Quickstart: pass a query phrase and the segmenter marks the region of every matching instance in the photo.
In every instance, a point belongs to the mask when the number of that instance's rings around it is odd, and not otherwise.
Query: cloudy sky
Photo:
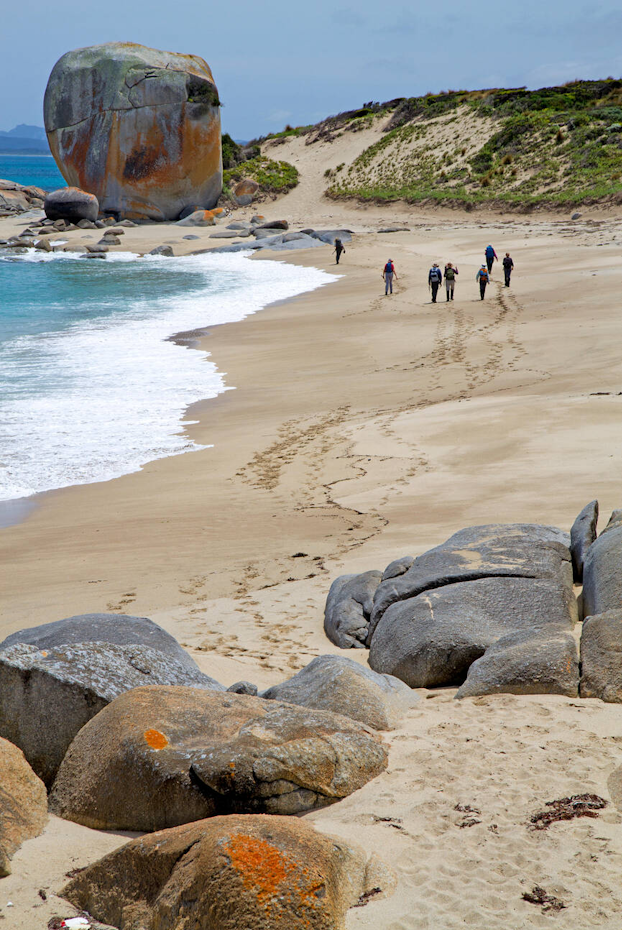
[[[0,129],[9,129],[20,122],[42,125],[42,100],[48,75],[56,60],[69,49],[116,40],[132,41],[163,49],[197,54],[205,58],[213,70],[223,103],[223,128],[237,138],[246,139],[283,128],[285,124],[302,125],[366,102],[447,89],[517,86],[537,87],[571,80],[622,75],[622,6],[618,0],[494,0],[441,0],[386,3],[375,0],[243,0],[228,3],[202,0],[106,0],[100,3],[71,0],[18,0],[2,18],[2,54],[0,58]]]

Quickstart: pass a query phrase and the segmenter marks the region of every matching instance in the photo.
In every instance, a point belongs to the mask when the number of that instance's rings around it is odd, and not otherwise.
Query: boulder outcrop
[[[0,216],[9,216],[37,209],[43,209],[46,192],[40,188],[33,186],[25,186],[9,180],[0,179]]]
[[[332,583],[325,606],[324,623],[324,630],[329,640],[341,648],[363,648],[368,638],[370,618],[372,613],[374,596],[382,579],[382,573],[378,571],[369,571],[358,575],[344,575],[339,577]]]
[[[587,698],[597,698],[610,703],[622,703],[622,608],[609,610],[599,615],[592,616],[584,621],[581,639],[581,661],[582,673],[580,689],[581,696]]]
[[[377,730],[390,730],[398,726],[405,712],[418,701],[404,682],[392,676],[379,674],[346,657],[329,655],[317,657],[297,674],[285,682],[271,687],[260,694],[261,698],[282,701],[305,707],[331,711],[359,721]]]
[[[346,911],[371,892],[391,891],[392,873],[374,855],[369,861],[363,850],[336,837],[322,834],[301,820],[257,815],[235,815],[187,825],[138,838],[80,872],[61,893],[76,907],[123,930],[176,930],[208,927],[214,930],[343,930]]]
[[[96,196],[74,187],[65,187],[49,193],[45,198],[44,207],[47,218],[53,221],[62,220],[72,223],[77,223],[81,220],[89,220],[94,222],[98,219],[99,211],[99,204]]]
[[[128,42],[113,42],[66,52],[54,66],[45,92],[44,120],[51,151],[67,183],[96,195],[101,211],[136,220],[176,220],[188,205],[215,206],[222,189],[222,162],[219,96],[209,66],[198,56],[165,52]]]
[[[578,584],[582,583],[585,558],[588,550],[597,537],[597,527],[599,512],[599,501],[595,500],[586,505],[576,519],[571,529],[571,550],[575,582]]]
[[[25,840],[33,838],[42,832],[47,822],[47,793],[44,785],[31,769],[19,748],[0,737],[0,877],[10,874],[10,859]]]
[[[36,773],[48,786],[52,783],[59,767],[74,737],[86,723],[119,695],[131,689],[147,685],[178,685],[224,691],[224,687],[199,670],[180,663],[174,658],[148,646],[136,645],[120,645],[102,642],[89,642],[42,648],[33,645],[17,643],[0,651],[0,735],[20,747]]]
[[[343,716],[249,696],[180,687],[144,687],[122,694],[79,731],[61,765],[51,795],[51,809],[62,817],[94,828],[152,831],[224,813],[259,813],[294,814],[330,804],[359,788],[386,768],[388,754],[379,736],[370,729]]]
[[[588,617],[622,607],[622,510],[614,511],[607,526],[589,548],[585,556],[583,571],[583,615]]]

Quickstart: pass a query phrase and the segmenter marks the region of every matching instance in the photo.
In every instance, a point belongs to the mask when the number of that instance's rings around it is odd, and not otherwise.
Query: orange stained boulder
[[[51,150],[66,182],[96,195],[101,211],[136,220],[176,220],[188,206],[214,207],[222,190],[222,163],[219,95],[207,62],[197,56],[165,52],[130,43],[110,43],[67,52],[54,66],[45,92],[44,119]]]

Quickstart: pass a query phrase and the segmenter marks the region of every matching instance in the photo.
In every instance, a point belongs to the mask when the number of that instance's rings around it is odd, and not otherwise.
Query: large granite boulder
[[[48,817],[46,788],[27,763],[21,750],[8,741],[0,739],[0,878],[11,873],[10,859],[24,841],[35,837],[43,831]]]
[[[48,193],[45,199],[44,208],[47,218],[54,221],[61,219],[71,223],[77,223],[81,220],[88,220],[94,222],[98,219],[99,211],[99,204],[97,198],[92,194],[74,187],[65,187]]]
[[[581,696],[585,698],[597,698],[610,703],[622,703],[622,608],[608,610],[602,614],[589,617],[583,624],[581,640],[581,663],[582,673],[580,689]]]
[[[97,195],[101,211],[137,220],[176,220],[187,205],[215,206],[222,189],[222,163],[219,95],[209,66],[198,56],[165,52],[126,42],[113,42],[67,52],[54,66],[45,92],[44,120],[51,151],[67,183]]]
[[[585,558],[588,550],[597,537],[597,527],[599,512],[598,500],[594,500],[585,506],[576,519],[571,529],[571,550],[575,582],[578,584],[582,583]]]
[[[181,685],[225,692],[224,687],[198,669],[180,663],[174,658],[148,646],[136,645],[120,645],[103,642],[89,642],[41,648],[19,642],[0,651],[0,735],[20,747],[36,773],[47,785],[51,784],[72,740],[84,725],[119,695],[131,689],[147,685]]]
[[[188,669],[197,671],[198,667],[196,663],[171,635],[149,618],[118,614],[94,613],[74,616],[18,631],[8,636],[0,645],[0,651],[16,643],[23,643],[33,645],[42,650],[57,646],[95,642],[122,645],[140,645],[147,646],[162,653]]]
[[[63,817],[94,828],[152,831],[224,813],[260,813],[293,814],[324,806],[354,792],[386,768],[388,754],[379,736],[370,729],[343,716],[249,696],[180,687],[144,687],[123,694],[91,720],[76,736],[59,770],[51,796],[51,810]]]
[[[555,528],[530,524],[512,524],[469,527],[458,532],[444,543],[418,557],[405,572],[383,580],[375,594],[367,641],[369,645],[386,610],[392,605],[444,586],[487,578],[518,578],[551,579],[565,592],[575,618],[576,606],[572,589],[573,577],[568,535]]]
[[[364,648],[367,637],[374,596],[382,578],[382,573],[378,571],[369,571],[358,575],[344,575],[337,578],[331,586],[325,607],[324,628],[326,635],[333,643],[341,648]]]
[[[579,687],[579,666],[576,643],[571,632],[563,628],[544,628],[539,630],[520,630],[503,637],[489,646],[483,656],[470,665],[466,680],[456,694],[456,698],[461,698],[500,693],[527,694],[559,694],[577,698]]]
[[[407,684],[392,676],[379,674],[347,657],[328,655],[318,657],[289,680],[269,688],[259,695],[265,699],[283,701],[301,706],[329,711],[347,716],[378,730],[390,730],[398,726],[405,712],[418,701]]]
[[[373,856],[369,861],[363,850],[336,837],[319,833],[309,824],[296,818],[233,815],[182,826],[135,839],[79,873],[61,893],[77,908],[122,930],[137,928],[141,930],[261,930],[343,930],[346,911],[372,893],[391,890],[391,872]]]
[[[413,598],[397,602],[387,609],[377,627],[371,643],[369,664],[376,671],[397,676],[412,687],[427,687],[461,685],[472,663],[481,658],[491,646],[510,634],[519,632],[527,637],[541,635],[541,630],[548,630],[555,635],[561,630],[570,632],[574,621],[566,591],[556,580],[525,577],[496,577],[492,576],[448,585],[425,592]]]
[[[588,617],[622,607],[622,510],[614,511],[607,526],[589,548],[585,556],[583,571],[583,616]]]

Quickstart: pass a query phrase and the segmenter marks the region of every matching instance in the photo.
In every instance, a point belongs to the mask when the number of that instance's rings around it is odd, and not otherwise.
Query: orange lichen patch
[[[216,216],[222,215],[224,213],[224,209],[222,208],[216,208],[209,212],[211,212]]]
[[[261,838],[237,833],[226,842],[224,848],[231,861],[231,865],[241,876],[244,886],[255,893],[259,904],[269,910],[277,898],[297,898],[296,904],[307,906],[317,906],[319,902],[317,897],[318,881],[313,882],[309,869],[290,858],[276,846]]]
[[[170,744],[165,735],[154,729],[148,729],[144,734],[145,740],[151,749],[158,750],[158,751],[163,749]]]

